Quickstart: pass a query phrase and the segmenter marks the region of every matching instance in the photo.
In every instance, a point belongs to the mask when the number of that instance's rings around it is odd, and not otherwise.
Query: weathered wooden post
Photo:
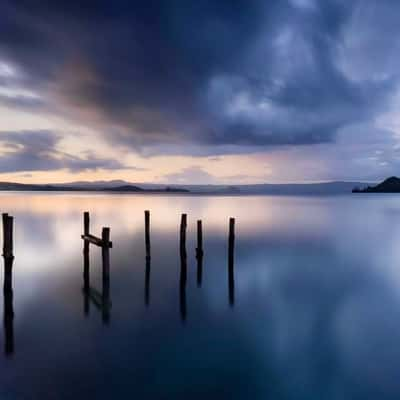
[[[197,246],[196,250],[197,268],[197,286],[201,288],[202,280],[202,274],[203,254],[203,248],[202,227],[202,221],[198,219],[197,224]]]
[[[4,309],[3,313],[4,329],[4,339],[5,337],[4,352],[7,357],[12,355],[14,351],[14,340],[13,321],[14,317],[13,304],[12,274],[12,266],[14,257],[4,257],[4,284],[3,288],[4,300]]]
[[[103,275],[103,280],[109,280],[110,278],[110,261],[109,257],[110,235],[110,228],[108,227],[103,227],[102,230],[102,234],[101,238],[102,242],[102,253]]]
[[[90,234],[90,216],[88,211],[84,212],[83,216],[84,222],[83,220],[84,226],[83,237],[88,237]],[[89,244],[90,244],[88,240],[84,240],[84,253],[89,252]]]
[[[8,213],[3,213],[2,215],[2,219],[3,237],[3,256],[5,255],[6,239],[7,223]]]
[[[181,258],[187,258],[186,249],[186,236],[187,220],[187,216],[186,214],[182,214],[181,216],[180,235],[180,252]]]
[[[203,221],[199,220],[197,222],[197,244],[196,253],[196,257],[202,257],[203,255],[203,247],[202,228],[202,222]]]
[[[145,241],[146,255],[146,259],[150,259],[151,257],[150,235],[150,212],[151,211],[147,210],[145,212]]]
[[[87,236],[90,234],[90,215],[88,211],[87,211],[85,212],[84,213],[84,235]]]
[[[150,211],[146,209],[145,214],[145,241],[146,257],[145,280],[145,290],[144,297],[145,305],[149,307],[150,299],[150,278],[151,266],[150,262],[151,258],[150,232]]]
[[[234,296],[234,250],[235,234],[234,229],[235,231],[235,219],[230,217],[229,224],[229,240],[228,249],[229,247],[228,254],[228,278],[229,298],[229,302],[232,307],[235,301]]]
[[[3,215],[2,213],[3,227],[3,256],[6,257],[13,257],[13,217],[8,215],[9,214],[5,213]]]
[[[186,241],[187,216],[187,215],[183,213],[181,217],[180,234],[180,256],[181,260],[180,279],[180,309],[181,319],[183,323],[186,321],[187,314],[186,299],[186,294],[187,272],[187,264]]]

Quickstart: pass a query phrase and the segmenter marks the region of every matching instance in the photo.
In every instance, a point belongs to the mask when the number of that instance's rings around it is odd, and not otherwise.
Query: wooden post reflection
[[[90,275],[89,254],[89,243],[85,241],[84,243],[83,258],[84,263],[83,276],[84,284],[83,288],[84,306],[84,314],[86,317],[89,313],[90,307]]]
[[[104,324],[109,324],[110,320],[110,281],[109,279],[105,279],[103,275],[102,296],[102,319]]]
[[[147,210],[145,212],[145,243],[146,255],[146,259],[150,259],[151,257],[150,237],[150,212],[151,211]]]
[[[186,291],[187,273],[187,271],[186,260],[182,259],[181,260],[180,285],[179,284],[180,289],[180,311],[181,319],[183,323],[186,321],[187,315]]]
[[[232,307],[235,301],[234,292],[234,251],[235,235],[234,231],[235,225],[235,219],[230,217],[229,224],[229,228],[228,261],[228,279],[229,299],[229,303]]]
[[[151,268],[150,261],[150,257],[146,257],[146,261],[145,278],[145,288],[144,297],[145,305],[148,306],[149,306],[150,302],[150,276]]]
[[[102,250],[103,273],[102,280],[102,316],[104,324],[108,324],[110,319],[109,305],[110,301],[110,265],[109,246],[107,245],[110,241],[110,228],[104,227],[102,230],[102,239],[103,243]]]
[[[3,315],[4,323],[4,336],[5,340],[4,347],[4,352],[7,357],[10,357],[14,352],[14,337],[13,322],[14,318],[13,303],[12,274],[12,266],[14,258],[13,256],[9,257],[4,257],[4,284],[3,288],[4,300],[4,311]]]
[[[197,224],[197,246],[196,250],[197,268],[197,287],[201,287],[202,283],[202,279],[203,259],[203,247],[202,226],[202,221],[198,219]]]

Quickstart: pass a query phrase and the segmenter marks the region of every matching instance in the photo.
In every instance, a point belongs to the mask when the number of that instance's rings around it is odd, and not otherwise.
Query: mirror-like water
[[[3,348],[0,357],[0,399],[103,399],[136,397],[142,399],[304,399],[398,399],[400,394],[400,197],[354,195],[331,197],[214,197],[83,194],[4,193],[0,195],[1,211],[15,216],[13,278],[13,296],[1,296],[1,309],[5,310],[3,328],[0,334]],[[100,236],[103,225],[111,227],[110,274],[109,286],[105,288],[102,278],[102,250],[91,245],[89,255],[91,296],[84,290],[83,215],[84,210],[91,211],[91,232]],[[182,277],[179,241],[180,213],[188,214],[186,275]],[[228,264],[228,217],[236,217],[234,264],[230,274]],[[199,272],[196,257],[196,222],[199,218],[203,223],[204,258]],[[150,232],[151,260],[146,260],[144,225],[145,209],[151,210]]]

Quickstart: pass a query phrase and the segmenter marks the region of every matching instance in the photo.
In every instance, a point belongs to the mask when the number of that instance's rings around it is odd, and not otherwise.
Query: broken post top
[[[89,235],[90,231],[90,219],[89,212],[85,211],[87,212],[84,212],[84,235]]]
[[[234,234],[235,223],[235,219],[234,218],[230,218],[229,221],[229,235],[233,236]]]
[[[145,225],[146,229],[148,229],[150,224],[150,211],[147,210],[143,213],[145,213]]]
[[[182,214],[181,217],[181,226],[182,226],[186,227],[187,225],[187,214]]]
[[[106,242],[109,242],[110,234],[110,228],[108,227],[103,227],[102,230],[102,240]]]
[[[13,257],[13,217],[8,215],[8,213],[3,213],[2,215],[3,227],[3,256],[7,258],[9,258]]]
[[[91,234],[90,233],[90,226],[89,228],[90,221],[90,217],[89,212],[85,211],[83,217],[84,215],[84,234],[80,236],[84,241],[98,246],[108,248],[112,248],[112,243],[110,240],[110,228],[108,227],[103,227],[102,231],[102,235],[101,238],[95,236]]]

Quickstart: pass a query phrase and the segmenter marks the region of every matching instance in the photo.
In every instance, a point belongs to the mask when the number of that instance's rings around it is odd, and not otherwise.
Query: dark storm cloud
[[[373,118],[385,104],[394,84],[394,74],[384,74],[382,79],[369,78],[358,80],[350,76],[351,62],[343,51],[346,33],[360,8],[370,10],[379,7],[379,31],[371,34],[391,41],[393,28],[385,31],[385,20],[400,11],[399,3],[393,1],[297,0],[242,0],[98,1],[45,1],[3,0],[0,6],[0,56],[15,63],[22,68],[25,82],[38,90],[46,90],[60,102],[59,110],[65,108],[77,113],[87,110],[99,118],[108,138],[116,143],[138,148],[155,145],[162,151],[164,144],[177,148],[171,152],[189,153],[192,145],[228,147],[230,152],[242,152],[244,148],[257,148],[268,145],[311,144],[333,141],[337,131],[344,126]],[[223,154],[224,150],[205,150],[205,153]],[[367,54],[370,49],[366,47],[361,59]]]
[[[99,158],[89,153],[84,158],[71,155],[61,151],[57,148],[61,137],[49,131],[22,131],[18,132],[0,133],[0,144],[4,151],[0,158],[0,173],[4,173],[24,171],[48,171],[66,168],[72,172],[79,172],[85,170],[107,169],[109,170],[126,168],[119,162],[114,160]]]

